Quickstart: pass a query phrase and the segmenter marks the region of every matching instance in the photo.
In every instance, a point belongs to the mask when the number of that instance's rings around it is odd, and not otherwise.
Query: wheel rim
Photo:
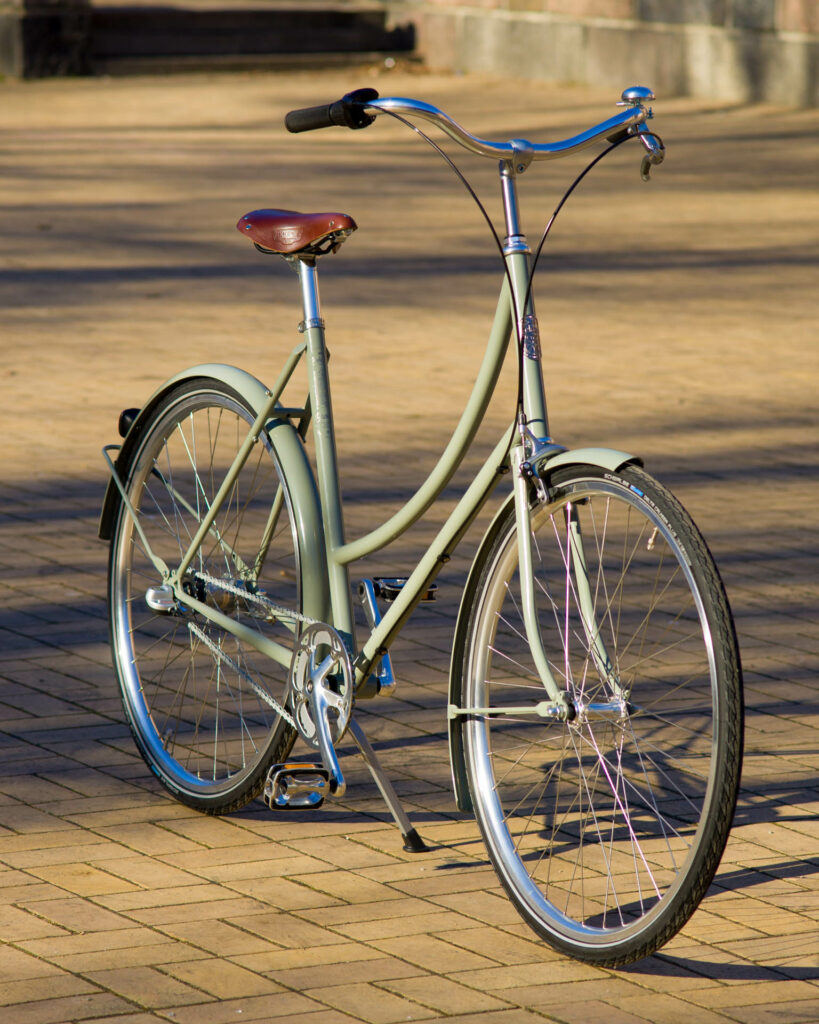
[[[147,760],[169,786],[200,798],[215,797],[254,785],[285,725],[275,709],[285,703],[288,671],[184,606],[169,614],[158,613],[146,603],[146,593],[161,582],[128,515],[123,508],[115,541],[111,575],[112,634],[115,662],[127,712]],[[300,609],[300,572],[289,498],[268,440],[263,437],[251,454],[186,576],[190,594],[257,632],[292,647],[296,620],[265,621],[267,609],[259,598]],[[171,566],[177,565],[255,417],[241,403],[227,395],[205,391],[181,396],[151,428],[132,465],[129,493],[151,547]],[[272,524],[270,510],[277,495],[280,512]]]
[[[532,924],[570,942],[591,947],[622,943],[651,927],[684,886],[699,855],[714,787],[719,720],[714,652],[701,595],[677,537],[663,516],[641,497],[616,483],[589,479],[561,487],[561,499],[540,511],[532,522],[541,629],[555,680],[569,692],[580,712],[573,723],[550,723],[534,717],[471,718],[466,730],[477,813],[493,859],[506,886]],[[517,547],[513,531],[499,550],[479,612],[477,638],[467,681],[470,706],[516,706],[543,698],[543,689],[530,662],[516,584]],[[595,629],[585,627],[567,510],[580,522]],[[593,638],[603,639],[603,653]]]

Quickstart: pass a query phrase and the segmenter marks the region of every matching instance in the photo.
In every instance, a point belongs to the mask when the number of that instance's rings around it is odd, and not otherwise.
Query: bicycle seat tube
[[[310,258],[299,258],[297,264],[302,297],[304,319],[300,328],[307,338],[307,360],[310,400],[313,413],[313,430],[319,491],[322,509],[326,550],[329,555],[328,566],[333,625],[343,638],[350,652],[354,652],[354,629],[348,570],[346,564],[341,564],[331,555],[344,545],[344,531],[337,455],[325,341],[324,322],[321,316],[316,261]]]

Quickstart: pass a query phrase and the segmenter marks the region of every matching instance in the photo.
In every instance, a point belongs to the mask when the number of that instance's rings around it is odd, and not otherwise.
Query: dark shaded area
[[[298,65],[299,58],[330,59],[330,55],[381,54],[385,53],[410,54],[416,44],[412,25],[387,28],[385,12],[369,7],[344,7],[331,3],[306,9],[296,4],[265,10],[231,3],[204,10],[158,3],[154,6],[108,6],[84,0],[25,0],[19,12],[0,15],[0,69],[27,78],[138,70],[140,61],[155,70],[159,59],[167,66],[208,66],[229,60],[242,66],[269,66],[271,59]]]
[[[770,981],[787,979],[813,981],[819,979],[819,968],[777,964],[773,966],[757,965],[746,962],[714,963],[660,953],[636,964],[620,969],[622,973],[646,976],[690,977],[696,975],[717,980],[738,982],[745,981]]]
[[[281,280],[291,292],[292,282],[281,267],[261,258],[256,260],[232,259],[230,263],[153,264],[138,266],[116,266],[0,269],[0,300],[6,309],[30,307],[32,293],[48,292],[48,305],[69,307],[84,304],[97,292],[105,292],[114,285],[122,288],[161,285],[175,282],[181,285],[212,281],[216,287],[208,292],[209,302],[218,301],[220,283],[225,289],[225,297],[233,301],[236,282]],[[556,272],[578,279],[578,289],[588,291],[588,281],[579,279],[586,274],[607,274],[609,287],[620,278],[627,285],[631,276],[658,270],[703,273],[759,270],[767,276],[774,268],[806,269],[818,266],[819,260],[810,247],[744,249],[640,252],[630,249],[541,256],[540,273]],[[352,252],[349,259],[334,261],[325,274],[328,284],[333,280],[357,282],[367,279],[367,301],[374,305],[394,302],[395,280],[449,279],[455,287],[479,276],[491,290],[502,281],[500,262],[490,256],[454,256],[430,254],[381,258],[356,257]],[[427,306],[449,306],[450,294],[426,291],[423,298]],[[691,284],[692,295],[699,289],[696,278]]]
[[[0,529],[6,537],[64,537],[62,544],[41,544],[33,549],[26,581],[12,576],[0,599],[0,680],[6,693],[16,678],[3,671],[12,661],[31,660],[33,664],[58,650],[65,653],[60,697],[82,704],[82,694],[72,696],[72,678],[80,679],[87,645],[107,643],[104,606],[106,545],[95,541],[97,518],[106,483],[103,465],[94,480],[49,479],[3,489],[0,499]],[[731,597],[741,643],[748,641],[743,657],[746,676],[766,680],[765,692],[748,687],[749,726],[754,738],[751,750],[755,756],[768,752],[778,759],[798,758],[808,751],[788,741],[787,734],[767,734],[763,718],[782,715],[795,722],[818,713],[816,701],[805,701],[789,692],[790,682],[814,684],[819,674],[819,638],[812,595],[819,566],[819,535],[801,519],[783,519],[775,548],[756,532],[751,512],[747,520],[723,524],[718,538],[719,564]],[[706,491],[752,480],[760,495],[819,476],[819,457],[814,443],[807,439],[802,447],[789,449],[787,460],[769,459],[762,450],[720,450],[686,460],[663,457],[662,481],[681,492],[693,486]],[[791,760],[792,775],[755,778],[746,772],[743,782],[747,796],[737,811],[737,823],[805,820],[795,808],[809,800],[819,781]],[[803,649],[792,659],[784,649],[776,666],[755,664],[761,648],[755,638],[758,627],[769,630],[772,612],[779,621],[802,621]],[[409,498],[412,482],[358,486],[342,482],[348,507],[368,507],[373,525],[383,515],[383,502]],[[442,691],[440,725],[433,734],[410,729],[405,737],[373,742],[377,750],[386,751],[438,744],[445,758],[444,695]],[[446,585],[447,572],[438,603],[419,610],[406,629],[410,634],[424,616],[439,624],[455,616],[460,588]],[[775,609],[759,599],[747,582],[749,569],[755,583],[770,576],[774,582],[782,582],[782,558],[787,558],[787,589],[779,593]],[[341,461],[354,480],[371,456],[365,452]],[[427,444],[407,445],[405,455],[411,464],[430,458]],[[722,888],[743,888],[746,872],[719,879]],[[674,421],[676,431],[708,430],[709,423]],[[399,700],[414,701],[411,683],[399,687]],[[750,413],[747,421],[726,422],[727,429],[741,429],[755,423]],[[68,583],[65,601],[58,600],[54,589]],[[25,708],[25,686],[21,697],[10,700],[13,707]],[[460,577],[463,566],[454,563],[447,575]],[[31,601],[41,585],[48,588],[42,600]],[[451,485],[444,497],[455,497],[462,489]],[[791,419],[798,428],[803,418],[795,412]],[[73,664],[71,651],[76,648],[80,660]]]

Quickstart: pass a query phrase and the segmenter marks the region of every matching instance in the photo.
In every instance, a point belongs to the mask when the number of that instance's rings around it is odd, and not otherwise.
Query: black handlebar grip
[[[285,126],[290,133],[299,133],[332,126],[336,123],[331,116],[331,111],[334,104],[323,105],[293,110],[285,115]]]
[[[378,92],[370,88],[362,88],[346,94],[342,99],[333,103],[290,111],[285,117],[285,126],[289,132],[296,133],[314,130],[326,127],[339,126],[357,129],[366,127],[373,122],[374,117],[365,113],[364,106],[378,97]]]

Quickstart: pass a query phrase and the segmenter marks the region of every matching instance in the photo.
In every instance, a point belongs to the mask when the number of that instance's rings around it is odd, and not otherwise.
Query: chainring
[[[324,623],[313,623],[304,629],[294,649],[290,677],[292,707],[298,731],[303,740],[316,749],[320,747],[314,715],[318,706],[334,713],[335,721],[328,715],[328,723],[334,744],[341,739],[349,723],[352,712],[354,693],[354,675],[349,653],[341,637],[333,627]]]

